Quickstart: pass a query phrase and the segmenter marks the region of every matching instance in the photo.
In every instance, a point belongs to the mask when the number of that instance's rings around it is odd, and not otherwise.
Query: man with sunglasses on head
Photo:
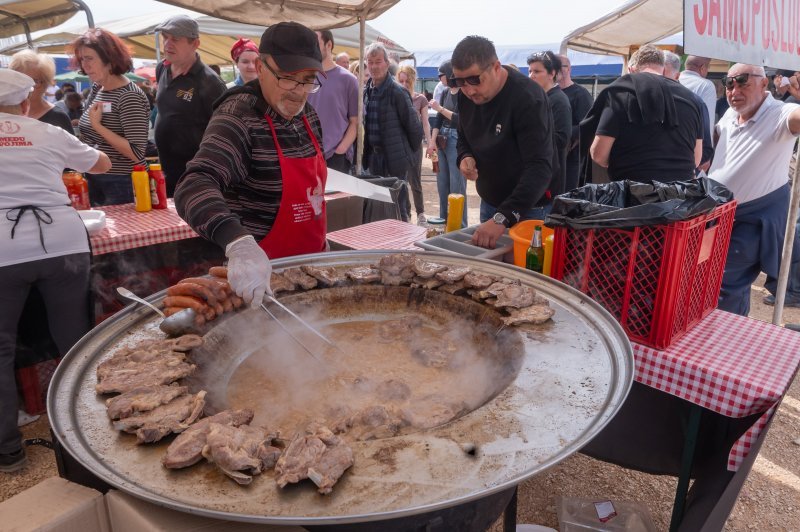
[[[215,104],[215,109],[197,154],[187,165],[187,170],[176,189],[175,200],[178,212],[196,232],[224,248],[228,261],[228,279],[233,290],[251,306],[258,308],[265,293],[270,294],[270,259],[323,251],[326,247],[326,217],[324,197],[327,169],[322,148],[322,132],[318,115],[307,102],[308,95],[320,89],[319,73],[323,73],[322,57],[316,34],[308,28],[292,21],[269,26],[260,40],[256,80],[229,90]]]
[[[501,65],[492,42],[481,36],[468,36],[458,44],[452,55],[453,81],[460,89],[458,139],[457,147],[459,168],[464,177],[475,182],[477,191],[481,199],[480,216],[481,224],[473,234],[472,243],[491,250],[505,230],[524,219],[543,219],[548,211],[549,200],[547,193],[551,183],[554,152],[552,134],[553,122],[544,90],[537,84],[515,69]]]
[[[737,63],[729,71],[723,82],[730,107],[715,126],[715,155],[709,171],[709,177],[727,186],[738,202],[722,284],[719,302],[720,309],[746,316],[749,312],[751,285],[762,271],[767,274],[766,288],[774,295],[776,288],[788,211],[790,192],[788,181],[788,170],[794,144],[800,133],[800,105],[777,101],[767,90],[768,82],[763,67]],[[800,96],[800,87],[796,82],[791,84],[789,90],[794,97]]]

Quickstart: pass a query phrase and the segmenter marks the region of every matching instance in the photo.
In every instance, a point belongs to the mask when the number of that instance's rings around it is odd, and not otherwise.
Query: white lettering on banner
[[[686,53],[706,57],[800,71],[800,0],[684,0],[684,48]]]

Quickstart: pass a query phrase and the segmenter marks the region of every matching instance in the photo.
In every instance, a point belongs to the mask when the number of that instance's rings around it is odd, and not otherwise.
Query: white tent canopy
[[[572,32],[564,38],[561,44],[562,53],[568,48],[574,50],[597,54],[629,56],[631,45],[642,45],[656,42],[682,31],[683,27],[683,15],[682,2],[678,0],[633,0],[605,16]]]
[[[155,27],[168,18],[177,14],[185,14],[197,20],[200,31],[200,56],[206,64],[222,64],[231,62],[230,49],[238,37],[252,38],[257,44],[265,28],[261,26],[238,23],[176,9],[163,11],[99,24],[97,26],[116,34],[126,42],[134,56],[143,59],[156,59]],[[69,28],[57,33],[42,35],[33,40],[33,44],[39,52],[54,53],[65,53],[65,46],[86,30],[86,25]],[[359,41],[359,26],[332,29],[337,52],[346,51],[353,57],[358,57]],[[382,42],[390,53],[397,54],[401,59],[410,56],[410,52],[374,28],[366,26],[366,42]],[[0,51],[4,54],[10,54],[27,47],[27,43],[21,42]]]

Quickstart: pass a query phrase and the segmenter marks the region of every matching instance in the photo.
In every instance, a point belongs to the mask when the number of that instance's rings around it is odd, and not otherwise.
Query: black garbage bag
[[[667,183],[654,182],[647,184],[627,180],[601,184],[590,184],[556,197],[550,214],[544,224],[551,227],[569,227],[575,229],[608,228],[629,228],[672,223],[709,213],[717,206],[733,200],[733,193],[723,185],[709,178]]]
[[[394,219],[401,220],[401,215],[399,205],[399,199],[401,193],[407,185],[406,181],[395,177],[386,177],[366,175],[360,175],[358,177],[376,185],[389,188],[390,194],[392,198],[392,203],[369,199],[365,199],[363,211],[363,223],[367,223],[387,219]]]

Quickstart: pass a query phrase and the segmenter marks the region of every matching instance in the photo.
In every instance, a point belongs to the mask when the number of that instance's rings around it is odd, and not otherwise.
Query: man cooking
[[[264,33],[259,44],[258,79],[244,86],[231,89],[215,104],[215,109],[197,154],[187,165],[187,169],[176,190],[175,199],[177,211],[196,232],[224,248],[228,261],[228,279],[233,290],[253,307],[259,306],[265,293],[270,293],[270,259],[323,251],[326,244],[326,218],[324,196],[327,170],[322,149],[322,131],[317,113],[307,103],[308,94],[318,91],[320,84],[316,74],[323,71],[321,54],[316,34],[308,28],[292,21],[271,25]]]

